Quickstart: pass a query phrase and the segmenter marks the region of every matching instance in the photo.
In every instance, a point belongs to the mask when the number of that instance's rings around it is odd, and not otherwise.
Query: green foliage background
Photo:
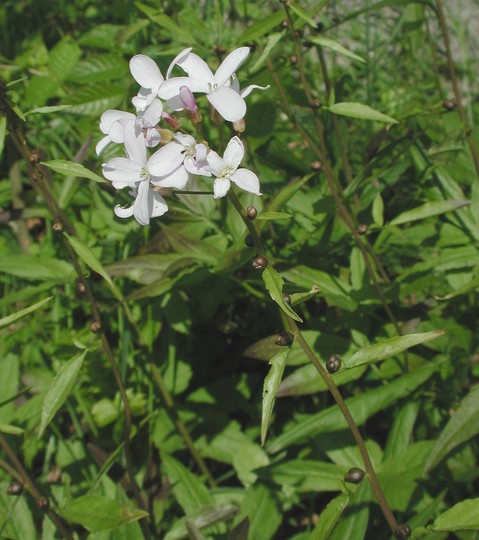
[[[251,263],[257,252],[245,246],[246,227],[229,201],[180,195],[169,199],[170,212],[147,227],[113,217],[113,205],[126,203],[125,195],[87,177],[92,174],[55,161],[77,162],[95,173],[119,150],[110,147],[100,159],[94,154],[100,114],[111,107],[131,111],[130,98],[137,92],[127,61],[136,53],[151,55],[163,71],[182,48],[190,47],[213,66],[236,46],[251,45],[253,53],[238,75],[243,84],[271,85],[270,90],[249,95],[245,134],[248,164],[260,176],[263,198],[241,193],[241,204],[291,215],[257,221],[270,263],[280,272],[289,295],[320,289],[296,307],[306,339],[322,362],[337,353],[346,365],[335,377],[362,431],[385,495],[399,522],[409,522],[416,537],[474,539],[479,527],[477,440],[479,425],[477,302],[479,250],[479,180],[470,146],[477,145],[478,83],[477,38],[465,23],[468,12],[445,5],[458,84],[463,94],[464,120],[454,100],[450,70],[438,16],[438,1],[292,2],[288,8],[296,33],[295,37],[281,2],[129,2],[3,1],[0,7],[0,149],[0,257],[1,317],[7,317],[48,297],[52,298],[22,318],[0,320],[0,431],[34,483],[64,520],[72,538],[113,539],[146,537],[139,523],[147,523],[153,538],[303,539],[388,538],[392,537],[366,480],[356,486],[343,480],[350,467],[363,467],[358,449],[324,383],[295,342],[289,354],[265,445],[260,445],[263,382],[269,370],[268,361],[280,350],[274,339],[289,327]],[[31,496],[8,497],[9,457],[1,446],[0,537],[20,539],[61,537]],[[104,351],[107,340],[125,387],[132,414],[131,465],[150,516],[137,509],[123,451],[125,419],[121,396]],[[61,209],[60,218],[70,236],[54,232],[55,219],[35,181],[18,132],[43,163],[44,182]],[[423,333],[443,329],[446,334],[405,352],[373,354],[367,347],[402,334]],[[324,175],[329,165],[336,190],[361,236],[346,226]],[[207,139],[221,146],[234,132],[206,122]],[[212,477],[208,479],[184,441],[179,425],[185,427]],[[327,163],[322,163],[304,132],[319,146],[317,117],[324,128]],[[341,110],[340,103],[364,104],[398,121],[370,121],[372,113],[352,104]],[[71,253],[77,254],[93,298],[79,281]],[[101,332],[92,333],[92,298],[101,315]],[[314,113],[309,106],[301,71],[318,106]],[[358,243],[362,242],[378,286],[374,283]]]

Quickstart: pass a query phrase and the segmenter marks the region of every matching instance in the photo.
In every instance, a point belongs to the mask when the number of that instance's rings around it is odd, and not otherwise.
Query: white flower
[[[137,96],[132,99],[133,105],[139,110],[144,110],[158,95],[158,91],[160,87],[164,82],[164,78],[156,63],[149,57],[145,55],[139,54],[133,57],[130,61],[130,70],[133,77],[141,87]],[[170,64],[167,74],[168,79],[172,69],[179,62],[190,52],[192,48],[188,48],[180,52]],[[167,104],[173,108],[182,108],[181,101],[177,98]]]
[[[127,187],[131,189],[130,193],[135,199],[134,203],[128,208],[123,208],[118,205],[114,209],[116,216],[124,218],[133,216],[142,225],[147,225],[152,217],[162,216],[168,209],[166,202],[155,188],[175,187],[182,190],[188,179],[187,172],[172,170],[170,174],[160,177],[150,174],[148,167],[149,161],[147,161],[145,139],[143,134],[134,121],[130,121],[125,127],[124,134],[124,141],[127,158],[118,157],[112,159],[103,165],[103,174],[113,185],[117,190]]]
[[[153,147],[157,145],[160,141],[160,135],[156,127],[161,117],[163,109],[163,105],[159,99],[154,99],[144,110],[137,110],[137,116],[131,113],[117,110],[107,110],[102,114],[100,122],[100,129],[106,136],[97,143],[96,148],[97,156],[101,153],[110,142],[119,143],[124,143],[124,133],[126,127],[133,119],[138,127],[143,131],[145,138],[146,146]]]
[[[249,47],[241,47],[231,52],[223,61],[214,75],[208,66],[200,57],[193,53],[186,54],[178,57],[172,62],[172,66],[176,63],[187,73],[189,77],[174,77],[164,82],[160,87],[158,94],[160,98],[169,100],[178,97],[180,88],[185,85],[193,92],[207,93],[207,99],[223,118],[229,121],[234,122],[243,118],[246,112],[246,104],[242,96],[231,87],[231,79],[236,71],[248,56],[250,51]]]
[[[239,138],[235,136],[229,142],[222,158],[215,151],[210,151],[207,156],[207,162],[212,173],[216,178],[214,182],[214,198],[220,198],[225,196],[230,187],[231,182],[235,183],[239,188],[257,195],[262,195],[259,191],[259,180],[256,174],[247,169],[237,169],[244,156],[244,148],[243,144]]]

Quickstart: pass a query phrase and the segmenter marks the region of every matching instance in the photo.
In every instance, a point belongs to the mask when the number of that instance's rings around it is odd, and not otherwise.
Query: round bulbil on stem
[[[49,509],[49,501],[47,497],[42,496],[37,499],[36,504],[38,509],[43,510],[45,511]]]
[[[368,226],[365,224],[360,224],[359,226],[358,224],[357,230],[358,234],[362,235],[366,234],[368,230]]]
[[[345,482],[351,483],[354,484],[359,484],[365,476],[365,472],[362,469],[354,467],[349,470],[346,474],[344,478]]]
[[[412,533],[412,529],[410,525],[406,523],[399,525],[394,534],[396,539],[399,540],[404,540],[410,537]]]
[[[275,339],[275,344],[279,346],[291,346],[294,340],[294,335],[290,332],[284,332],[280,334],[279,334],[276,340]]]
[[[341,358],[336,354],[330,357],[326,363],[326,368],[328,372],[328,373],[333,374],[339,371],[341,367]]]
[[[246,214],[247,216],[250,220],[254,220],[257,216],[258,213],[256,208],[252,205],[249,205],[246,210]]]
[[[95,321],[91,324],[90,329],[93,333],[97,333],[100,332],[101,328],[101,324],[97,321]]]
[[[245,238],[245,244],[246,246],[251,248],[254,247],[254,242],[252,236],[248,234]]]
[[[13,496],[18,496],[22,494],[24,489],[24,488],[23,484],[15,480],[13,481],[12,481],[7,489],[7,494]]]
[[[59,233],[63,232],[63,227],[62,223],[58,222],[57,222],[53,224],[52,228],[55,233]]]
[[[267,267],[268,263],[267,259],[263,256],[258,256],[253,260],[252,265],[254,269],[258,270],[262,270]]]

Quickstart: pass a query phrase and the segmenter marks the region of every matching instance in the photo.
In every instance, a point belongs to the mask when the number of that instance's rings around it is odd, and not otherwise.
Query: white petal
[[[175,141],[167,144],[152,155],[148,161],[147,166],[149,173],[153,176],[158,177],[162,177],[169,174],[179,167],[183,163],[184,157],[183,153],[184,149],[183,145]]]
[[[101,153],[111,141],[110,137],[107,134],[105,137],[100,140],[97,144],[95,148],[95,151],[97,155],[100,155]]]
[[[208,176],[208,177],[212,175],[207,163],[203,162],[199,162],[194,158],[190,156],[190,157],[185,158],[184,165],[185,169],[190,173],[196,175],[204,176]]]
[[[156,89],[157,90],[164,79],[156,63],[149,57],[145,55],[139,54],[133,57],[130,61],[130,70],[134,78],[142,88]]]
[[[166,79],[169,79],[172,71],[175,65],[180,64],[181,61],[191,52],[192,48],[192,47],[185,49],[178,54],[171,62],[166,75]]]
[[[161,178],[157,179],[152,179],[152,184],[160,186],[166,188],[170,188],[183,189],[186,185],[189,179],[189,175],[188,172],[183,165],[182,165],[169,174]]]
[[[163,105],[159,99],[154,99],[140,116],[144,122],[146,122],[153,126],[157,125],[161,117],[163,109]],[[150,127],[149,125],[144,127]]]
[[[204,60],[194,53],[190,53],[176,62],[188,75],[190,77],[204,82],[213,84],[215,78],[209,67]]]
[[[119,144],[124,142],[124,133],[126,126],[127,128],[128,123],[135,119],[134,114],[132,119],[123,119],[115,121],[112,125],[110,129],[109,135],[112,141]]]
[[[144,168],[146,165],[146,147],[142,130],[135,126],[135,122],[130,122],[125,126],[124,133],[124,143],[126,152],[130,159],[136,162],[141,163]]]
[[[146,132],[145,139],[145,143],[148,148],[152,148],[158,145],[161,139],[161,138],[160,134],[156,128],[149,128]]]
[[[257,89],[262,90],[266,90],[270,88],[270,84],[265,87],[264,87],[257,85],[250,85],[243,89],[239,92],[241,97],[244,98],[248,96],[253,90]]]
[[[138,194],[135,201],[133,205],[133,212],[136,219],[141,225],[148,225],[150,220],[150,205],[153,209],[153,200],[152,195],[153,191],[150,186],[149,182],[141,182],[138,188]]]
[[[134,119],[134,115],[131,113],[118,110],[107,110],[101,115],[100,126],[100,130],[105,134],[109,134],[112,124],[118,120],[126,118],[130,119]]]
[[[179,132],[174,135],[174,139],[178,142],[184,147],[186,147],[195,146],[196,142],[194,138],[191,135],[180,133]]]
[[[127,218],[132,216],[133,214],[133,205],[129,206],[131,207],[124,208],[117,204],[114,208],[114,212],[118,217],[123,218]]]
[[[255,173],[247,169],[237,169],[231,176],[231,179],[237,186],[245,191],[252,193],[256,195],[261,195],[259,190],[260,188],[259,179]]]
[[[242,97],[232,89],[227,87],[220,87],[214,92],[208,95],[207,97],[209,101],[218,112],[225,120],[233,122],[237,121],[243,118],[246,112],[246,104]]]
[[[214,182],[214,198],[220,198],[225,196],[228,191],[230,187],[230,180],[227,178],[216,178]]]
[[[220,86],[224,85],[237,69],[244,61],[250,53],[250,47],[241,47],[231,52],[223,61],[217,70],[214,77],[214,82]]]
[[[167,100],[179,96],[179,88],[182,86],[186,86],[193,92],[209,93],[209,87],[207,83],[201,80],[188,77],[175,77],[164,82],[159,89],[158,96],[162,99]]]
[[[164,214],[168,209],[168,207],[165,201],[161,195],[153,190],[152,191],[152,207],[150,213],[150,217],[158,217]]]
[[[157,95],[157,91],[155,88],[154,90],[147,88],[141,88],[136,96],[132,98],[132,103],[135,107],[138,113],[145,110]]]
[[[226,167],[224,160],[214,151],[210,151],[207,156],[207,161],[212,173],[218,177],[222,176],[223,172]]]
[[[230,140],[224,153],[224,157],[223,158],[227,166],[231,169],[236,170],[240,164],[244,156],[244,147],[242,141],[236,136]]]
[[[141,181],[141,177],[140,174],[142,170],[142,164],[126,158],[118,157],[119,158],[114,158],[102,165],[103,170],[103,174],[108,180],[125,185],[132,185],[136,182]]]

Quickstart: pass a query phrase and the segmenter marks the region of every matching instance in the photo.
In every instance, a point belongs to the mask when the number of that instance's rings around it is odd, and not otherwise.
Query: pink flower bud
[[[238,133],[243,133],[245,130],[245,123],[244,118],[241,118],[240,120],[233,122],[233,126],[234,130]]]
[[[181,125],[181,122],[175,117],[163,111],[162,113],[162,117],[166,122],[169,126],[175,130],[179,129]]]
[[[198,110],[194,96],[190,89],[186,86],[181,86],[179,90],[179,95],[180,99],[184,105],[187,110],[189,115],[192,122],[197,123],[201,121],[201,115]]]

